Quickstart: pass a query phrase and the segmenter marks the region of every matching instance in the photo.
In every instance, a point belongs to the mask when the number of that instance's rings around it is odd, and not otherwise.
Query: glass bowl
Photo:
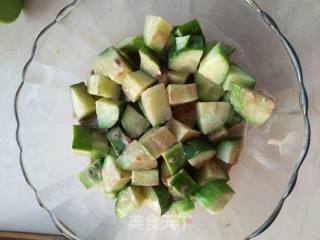
[[[85,0],[80,2],[75,0],[61,10],[57,16],[39,35],[35,42],[31,57],[23,70],[23,79],[16,96],[15,107],[18,124],[17,133],[17,141],[21,151],[20,157],[22,169],[27,181],[35,192],[40,205],[48,211],[58,229],[66,236],[73,239],[130,239],[134,238],[154,240],[159,239],[202,239],[229,240],[250,239],[263,232],[273,221],[279,212],[285,199],[291,192],[297,179],[297,174],[307,152],[309,143],[309,127],[307,115],[307,97],[304,89],[299,61],[293,49],[272,20],[254,1],[224,0],[111,0]],[[237,193],[219,216],[212,216],[198,206],[183,227],[174,228],[166,223],[165,218],[156,216],[146,206],[133,215],[120,221],[116,220],[113,209],[113,201],[105,198],[97,186],[87,191],[78,180],[78,174],[90,162],[87,158],[74,155],[71,150],[71,125],[75,123],[69,93],[69,85],[88,79],[94,59],[101,51],[125,37],[142,32],[146,13],[162,16],[173,24],[183,23],[194,18],[198,18],[208,40],[223,40],[237,48],[231,60],[241,64],[254,73],[258,80],[257,89],[265,91],[276,99],[277,106],[270,120],[260,128],[247,127],[243,150],[239,162],[231,171],[231,184]]]

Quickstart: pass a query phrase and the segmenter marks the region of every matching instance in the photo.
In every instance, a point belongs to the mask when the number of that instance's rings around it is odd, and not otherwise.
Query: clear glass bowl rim
[[[273,30],[287,52],[289,56],[295,71],[297,80],[297,87],[299,91],[300,110],[303,116],[304,126],[304,140],[303,145],[300,151],[300,155],[296,161],[288,183],[281,198],[279,199],[278,203],[267,219],[245,238],[245,240],[253,239],[261,234],[270,227],[279,214],[286,200],[293,190],[297,181],[299,171],[307,155],[309,149],[311,137],[311,131],[308,110],[308,96],[304,85],[302,69],[298,55],[291,44],[278,27],[276,23],[269,14],[262,9],[256,2],[255,0],[241,0],[246,2],[261,18],[269,28]],[[20,122],[18,105],[19,103],[19,95],[23,87],[29,67],[32,62],[36,52],[39,40],[44,36],[46,32],[65,17],[81,0],[73,0],[72,2],[63,7],[52,21],[41,30],[34,41],[30,57],[24,66],[22,73],[22,76],[20,84],[15,94],[14,105],[15,118],[17,123],[16,134],[16,141],[19,148],[19,154],[20,166],[26,181],[33,190],[36,196],[39,206],[46,210],[49,214],[53,222],[59,231],[66,237],[70,239],[80,239],[61,222],[54,215],[42,202],[38,195],[38,192],[30,180],[26,172],[22,154],[23,150],[20,137]]]

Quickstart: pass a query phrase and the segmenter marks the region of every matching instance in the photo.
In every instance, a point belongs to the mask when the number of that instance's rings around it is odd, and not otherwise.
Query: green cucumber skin
[[[73,109],[74,112],[78,120],[82,120],[90,116],[95,113],[96,110],[95,101],[92,95],[90,95],[87,91],[87,87],[84,82],[81,82],[70,86],[70,91]]]
[[[181,36],[192,35],[203,35],[202,32],[200,25],[197,19],[194,19],[190,21],[177,27],[175,32],[177,36]]]
[[[186,198],[187,198],[191,197],[194,193],[198,191],[199,187],[199,186],[190,176],[184,169],[181,169],[179,172],[172,176],[169,180],[169,185],[173,187],[177,192],[181,194]]]
[[[197,85],[199,100],[205,102],[212,102],[219,100],[225,93],[222,86],[214,83],[200,74],[196,72],[195,77],[195,82]]]
[[[102,181],[102,176],[101,172],[102,166],[102,162],[99,160],[90,164],[86,169],[79,173],[79,178],[82,183],[85,187],[87,189],[88,189],[98,184],[98,183]]]
[[[145,186],[155,186],[159,185],[159,170],[157,169],[149,169],[151,170],[146,170],[132,171],[132,185]]]
[[[143,36],[139,35],[138,35],[130,37],[129,37],[121,41],[120,41],[116,47],[120,50],[125,52],[128,54],[134,54],[138,53],[139,49],[144,46],[144,41]]]
[[[216,149],[217,149],[217,155],[216,153],[217,158],[218,158],[228,164],[235,164],[237,161],[238,160],[241,149],[241,138],[237,137],[232,137],[234,138],[230,138],[219,143]]]
[[[164,215],[168,210],[170,206],[170,195],[168,192],[167,188],[163,185],[157,185],[159,186],[147,187],[144,190],[145,195],[148,200],[148,198],[152,201],[157,201],[159,205],[160,211],[160,215]]]
[[[168,212],[168,214],[174,214],[172,215],[179,214],[184,214],[191,211],[191,210],[195,209],[195,205],[194,202],[188,199],[182,199],[184,200],[179,200],[175,202],[172,203]]]
[[[193,73],[197,71],[196,70],[200,62],[201,57],[203,53],[204,48],[203,39],[201,36],[191,36],[185,47],[181,48],[182,49],[177,49],[177,47],[175,44],[171,49],[168,54],[168,59],[169,68],[176,71],[180,71],[189,73]],[[196,53],[196,51],[199,56],[196,57],[199,59],[194,59],[194,61],[191,66],[191,61],[182,61],[177,67],[176,61],[178,61],[181,57],[186,58],[187,58],[188,54],[194,54]]]
[[[212,145],[206,140],[202,138],[198,138],[189,141],[185,144],[184,149],[185,154],[187,157],[188,162],[195,168],[199,168],[213,157],[215,153],[215,151]]]
[[[225,93],[221,99],[221,101],[226,102],[232,103],[231,102],[231,96],[230,92],[225,92]]]
[[[135,139],[139,137],[148,129],[150,125],[148,121],[139,113],[132,107],[128,104],[122,116],[121,123],[123,128],[126,133],[130,138]]]
[[[225,180],[213,180],[215,181],[208,182],[208,183],[201,187],[199,191],[195,193],[195,198],[200,205],[209,212],[215,215],[219,213],[224,207],[235,193],[233,189],[227,184]],[[217,205],[220,199],[228,195],[228,200],[223,202],[222,206],[218,205],[217,207]]]
[[[177,143],[164,153],[162,155],[166,163],[171,174],[175,174],[176,173],[186,165],[186,157],[184,154],[183,144],[181,143]]]
[[[236,112],[235,111],[233,107],[231,107],[230,110],[228,117],[226,121],[225,126],[229,128],[234,126],[235,125],[240,124],[244,119]]]
[[[131,139],[126,136],[120,127],[114,127],[116,128],[112,128],[106,135],[109,141],[117,156],[119,156],[125,149],[129,144],[131,141]]]
[[[213,146],[209,142],[202,138],[198,138],[190,140],[184,144],[184,152],[188,160],[189,159],[194,158],[202,152],[210,151],[214,150]]]
[[[109,148],[108,142],[104,134],[100,132],[94,131],[92,133],[93,143],[92,141],[91,159],[99,160],[97,159],[103,159],[108,155],[110,151],[110,146]]]
[[[205,55],[207,55],[207,53],[211,50],[219,43],[222,51],[224,55],[226,55],[229,59],[230,57],[233,53],[234,53],[236,49],[230,45],[227,44],[222,42],[215,41],[211,41],[211,42],[206,43],[205,50]]]
[[[211,52],[209,51],[219,42],[217,41],[209,41],[211,42],[206,42],[205,45],[204,53],[203,57],[204,57],[209,53],[207,52]]]
[[[89,127],[85,127],[77,125],[74,125],[73,128],[73,134],[72,147],[73,151],[87,155],[90,155],[91,153],[93,142],[92,131]]]
[[[242,67],[236,64],[232,63],[230,66],[230,69],[227,77],[224,83],[223,84],[223,88],[225,91],[229,91],[231,87],[231,84],[236,84],[240,86],[245,87],[252,89],[254,88],[256,82],[255,78],[251,75]]]

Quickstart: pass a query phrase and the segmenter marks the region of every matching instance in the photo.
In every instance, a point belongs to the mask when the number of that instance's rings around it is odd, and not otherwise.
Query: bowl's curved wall
[[[245,1],[233,0],[196,1],[188,0],[112,0],[108,1],[91,0],[81,2],[66,16],[54,22],[37,43],[35,54],[25,76],[16,107],[19,118],[19,142],[23,150],[22,155],[24,171],[43,205],[51,212],[53,217],[82,239],[127,239],[135,237],[153,239],[193,239],[201,234],[201,239],[212,239],[237,240],[242,239],[253,230],[269,216],[283,194],[303,145],[304,128],[303,117],[299,107],[298,91],[295,72],[288,55],[277,35],[265,24],[260,15],[253,11]],[[128,223],[132,218],[117,222],[113,213],[113,202],[106,200],[97,188],[87,191],[79,182],[76,174],[87,165],[88,160],[71,154],[71,125],[74,121],[68,88],[70,84],[88,79],[95,56],[107,47],[127,36],[140,33],[143,28],[145,14],[153,14],[162,16],[174,24],[182,23],[193,18],[198,18],[208,39],[223,40],[233,45],[238,49],[231,60],[243,65],[254,73],[258,79],[257,88],[267,92],[277,100],[277,107],[271,119],[261,128],[248,127],[242,154],[239,163],[231,170],[231,184],[237,193],[221,215],[214,217],[199,209],[192,215],[192,222],[183,230],[161,229],[146,228],[145,232],[138,229],[128,230]],[[143,209],[138,214],[151,218],[149,209]]]

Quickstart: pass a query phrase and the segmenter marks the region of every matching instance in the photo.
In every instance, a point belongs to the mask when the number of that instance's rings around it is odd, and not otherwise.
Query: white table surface
[[[36,35],[55,15],[60,8],[71,0],[25,0],[25,8],[18,21],[10,25],[0,25],[0,108],[2,112],[0,119],[0,126],[2,126],[0,133],[0,230],[52,233],[58,233],[46,212],[39,207],[32,191],[26,184],[19,167],[18,152],[14,137],[16,125],[13,109],[14,94],[20,81],[21,70],[29,55],[31,47]],[[310,98],[312,123],[319,122],[320,82],[319,78],[320,58],[320,0],[292,0],[288,1],[282,0],[270,0],[266,1],[260,0],[261,5],[274,17],[280,27],[295,47],[302,61],[305,79]],[[299,180],[293,193],[274,224],[265,234],[257,239],[320,240],[320,227],[319,223],[320,209],[320,158],[318,153],[320,138],[320,129],[319,124],[312,124],[313,132],[313,142],[307,159],[301,170]]]

